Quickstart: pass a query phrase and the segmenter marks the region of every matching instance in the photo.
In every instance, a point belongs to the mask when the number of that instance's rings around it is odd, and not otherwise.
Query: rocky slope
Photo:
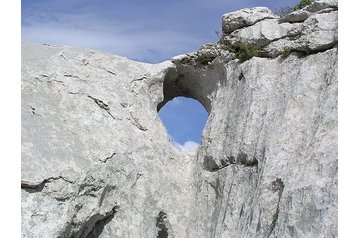
[[[104,53],[61,46],[47,46],[23,43],[22,56],[22,237],[337,237],[337,20],[338,6],[335,0],[319,0],[305,8],[281,18],[274,16],[268,8],[245,9],[223,15],[223,33],[219,42],[206,45],[195,52],[175,57],[170,61],[154,65],[131,61],[125,58]],[[197,154],[193,155],[177,151],[171,144],[156,111],[176,95],[197,99],[210,113]],[[256,50],[255,57],[245,60],[240,56],[242,48],[248,46]]]

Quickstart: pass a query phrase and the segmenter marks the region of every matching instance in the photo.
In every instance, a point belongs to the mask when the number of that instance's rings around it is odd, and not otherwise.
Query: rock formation
[[[245,9],[223,15],[223,35],[218,42],[206,45],[195,52],[175,57],[171,60],[155,65],[136,62],[111,54],[62,46],[48,46],[22,43],[22,232],[23,237],[276,237],[337,237],[337,20],[338,6],[335,0],[319,0],[305,8],[279,19],[266,8]],[[177,95],[197,99],[210,113],[197,154],[185,154],[172,146],[156,111]],[[246,58],[241,58],[246,46],[256,53]]]

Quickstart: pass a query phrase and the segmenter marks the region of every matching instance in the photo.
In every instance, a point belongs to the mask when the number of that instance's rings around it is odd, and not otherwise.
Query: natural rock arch
[[[163,87],[163,99],[157,106],[157,112],[169,101],[176,97],[181,96],[194,99],[200,102],[204,107],[209,115],[212,108],[212,100],[219,85],[221,83],[226,79],[226,72],[225,68],[222,63],[213,64],[212,67],[202,67],[195,65],[185,64],[179,60],[175,61],[176,67],[169,69],[166,74],[164,78]]]

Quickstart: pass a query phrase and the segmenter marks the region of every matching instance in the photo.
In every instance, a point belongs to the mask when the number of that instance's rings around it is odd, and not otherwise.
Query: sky
[[[282,7],[295,5],[299,0],[151,0],[64,0],[22,0],[22,40],[38,43],[57,44],[64,44],[83,48],[98,49],[140,61],[155,63],[169,59],[174,56],[196,50],[203,44],[216,41],[217,37],[214,31],[221,30],[221,16],[225,13],[247,7],[266,6],[274,10]]]
[[[284,7],[295,6],[300,0],[151,0],[62,0],[21,0],[21,37],[23,41],[45,44],[68,45],[83,48],[100,50],[127,57],[133,60],[150,63],[158,63],[170,59],[174,56],[194,51],[204,44],[217,41],[216,31],[221,31],[221,16],[226,13],[249,7],[262,6],[268,7],[274,11]],[[176,148],[185,151],[193,151],[200,143],[201,135],[208,116],[205,110],[198,101],[182,98],[178,98],[167,103],[158,114],[166,127],[171,141]]]
[[[170,136],[170,139],[173,145],[180,150],[189,152],[195,150],[200,142],[203,129],[207,120],[208,114],[205,108],[196,100],[189,98],[181,97],[177,97],[170,101],[159,111],[159,115],[163,123],[166,127],[167,131]]]

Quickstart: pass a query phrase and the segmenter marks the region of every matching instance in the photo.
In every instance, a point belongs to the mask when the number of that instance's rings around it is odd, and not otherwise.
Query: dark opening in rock
[[[226,69],[223,64],[214,64],[210,67],[198,67],[194,65],[184,63],[180,61],[172,61],[177,65],[168,70],[164,77],[163,86],[163,98],[158,98],[157,110],[169,134],[175,141],[182,150],[186,150],[187,147],[191,148],[195,145],[189,141],[192,141],[198,144],[201,142],[202,131],[212,108],[212,99],[219,85],[223,84],[226,79]]]
[[[156,226],[158,229],[158,233],[157,238],[167,238],[168,236],[168,229],[166,225],[167,215],[167,214],[161,211],[160,212],[156,219]]]
[[[247,154],[243,153],[240,153],[237,158],[238,162],[243,165],[249,167],[257,166],[258,165],[258,161],[255,157],[249,160]]]
[[[213,157],[214,156],[205,156],[203,164],[205,169],[211,172],[217,171],[220,168],[219,165],[218,165]]]

